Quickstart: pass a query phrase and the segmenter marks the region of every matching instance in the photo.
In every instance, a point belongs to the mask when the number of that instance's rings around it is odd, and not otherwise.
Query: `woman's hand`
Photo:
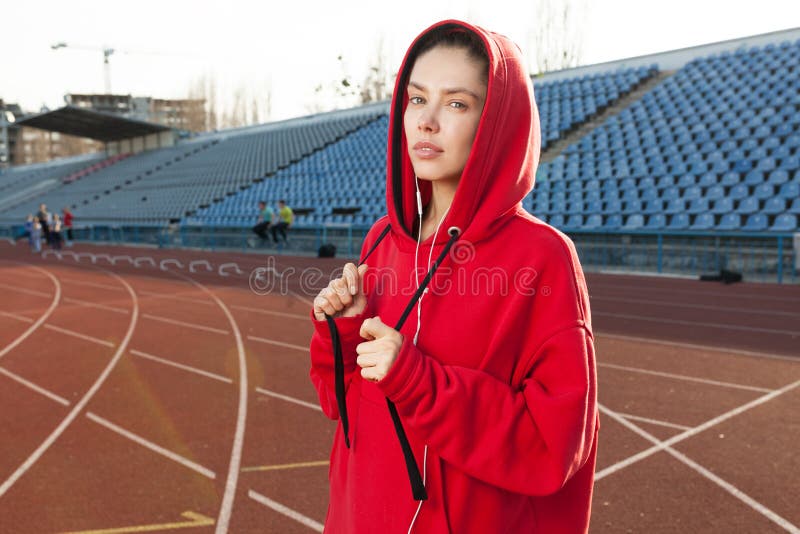
[[[367,265],[363,264],[357,268],[354,263],[347,263],[344,267],[342,277],[331,281],[327,287],[321,290],[313,302],[313,311],[316,319],[320,321],[325,320],[325,313],[335,318],[340,317],[350,317],[355,316],[363,312],[366,306],[366,297],[363,290],[363,277],[367,269]]]
[[[383,323],[379,316],[364,320],[360,332],[361,337],[369,341],[359,344],[356,348],[358,355],[356,363],[361,367],[361,375],[364,379],[374,382],[378,382],[386,376],[396,360],[404,340],[404,336],[389,326]]]

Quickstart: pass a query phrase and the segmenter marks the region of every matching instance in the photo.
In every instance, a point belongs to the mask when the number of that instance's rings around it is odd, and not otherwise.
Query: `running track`
[[[275,264],[259,256],[83,246],[61,255],[33,256],[22,247],[0,244],[0,532],[29,533],[66,532],[320,532],[327,503],[327,459],[335,426],[320,413],[308,376],[310,280],[298,280],[301,269],[314,266],[329,274],[344,261],[280,257]],[[599,365],[602,428],[591,532],[800,532],[797,494],[800,382],[800,287],[751,284],[720,285],[677,279],[589,274]],[[272,291],[256,294],[247,281],[256,268],[256,290],[275,284]]]

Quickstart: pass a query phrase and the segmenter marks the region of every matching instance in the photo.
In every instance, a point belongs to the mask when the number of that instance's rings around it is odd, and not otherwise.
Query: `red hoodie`
[[[338,533],[407,533],[419,503],[413,500],[406,466],[385,399],[395,404],[417,462],[425,477],[427,494],[413,527],[416,533],[580,533],[588,530],[597,445],[598,422],[595,362],[587,288],[577,254],[569,238],[524,211],[520,202],[532,190],[540,149],[540,126],[531,83],[518,47],[502,36],[459,21],[442,21],[422,33],[447,24],[474,32],[485,42],[490,62],[487,98],[473,147],[442,228],[458,227],[462,233],[433,278],[422,304],[422,327],[415,347],[416,306],[403,327],[404,344],[388,375],[377,384],[362,380],[355,362],[361,322],[376,315],[393,327],[415,290],[415,240],[411,234],[416,210],[414,176],[403,130],[406,87],[415,51],[412,43],[398,76],[390,118],[387,181],[387,215],[376,222],[364,241],[366,251],[389,223],[391,230],[368,259],[364,285],[368,308],[358,317],[335,319],[343,352],[351,447],[346,448],[341,423],[337,429],[330,460],[330,499],[325,532]],[[313,320],[316,330],[311,342],[311,377],[327,417],[340,419],[335,394],[331,333],[325,321]],[[419,268],[424,273],[433,237],[421,243]],[[448,236],[441,231],[433,249],[434,258],[443,249]],[[420,180],[424,203],[431,197],[430,183]]]

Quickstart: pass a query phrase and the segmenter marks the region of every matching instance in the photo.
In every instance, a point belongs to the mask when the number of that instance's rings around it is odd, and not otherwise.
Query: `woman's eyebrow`
[[[476,100],[481,100],[481,97],[475,93],[475,92],[463,87],[456,87],[452,88],[446,88],[441,91],[442,93],[447,95],[461,93],[466,94],[472,97]],[[427,88],[425,86],[414,81],[409,81],[409,85],[423,92],[427,92]]]

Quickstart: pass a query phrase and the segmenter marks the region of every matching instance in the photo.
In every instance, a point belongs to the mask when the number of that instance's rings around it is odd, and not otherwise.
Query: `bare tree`
[[[360,88],[360,93],[361,103],[366,103],[385,100],[390,98],[392,92],[394,76],[390,76],[388,69],[388,59],[385,52],[384,38],[380,36],[376,49],[376,53]]]
[[[583,36],[586,21],[584,15],[587,11],[586,0],[539,0],[537,7],[536,26],[528,35],[532,50],[529,56],[535,63],[530,70],[537,74],[574,67],[580,64],[583,53]]]

